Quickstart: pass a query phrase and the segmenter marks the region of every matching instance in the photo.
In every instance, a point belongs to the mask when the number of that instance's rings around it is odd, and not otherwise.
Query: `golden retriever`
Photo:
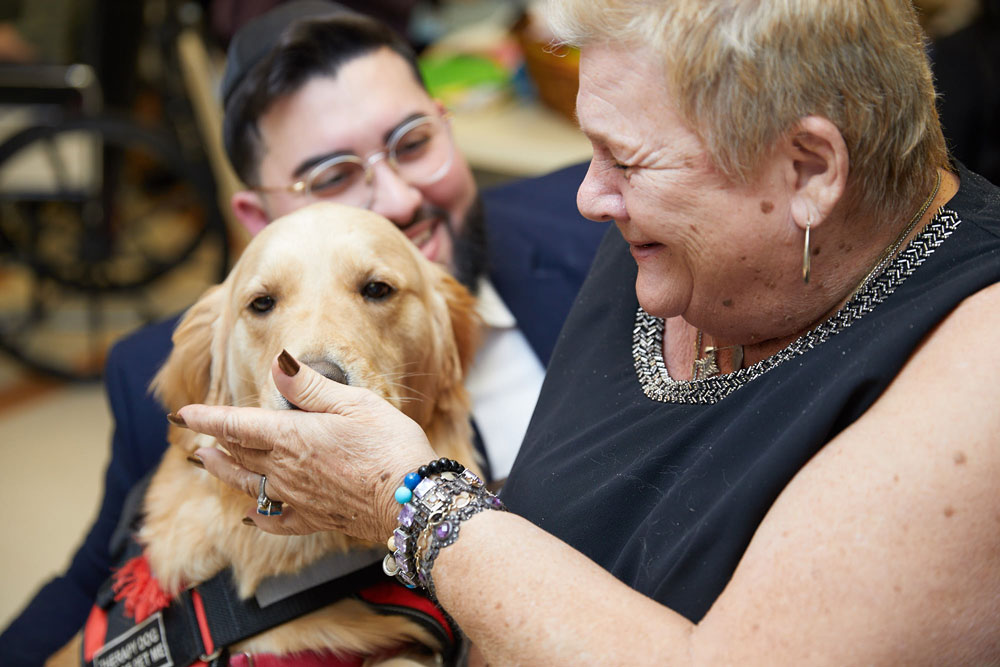
[[[173,350],[151,386],[169,411],[194,403],[290,409],[273,384],[270,365],[282,349],[334,379],[373,390],[420,424],[438,453],[476,468],[463,375],[474,355],[478,329],[473,297],[444,270],[426,259],[391,222],[371,212],[328,203],[315,204],[273,222],[252,240],[224,282],[209,289],[185,315],[173,335]],[[263,578],[294,572],[330,553],[368,545],[335,532],[276,537],[241,522],[251,500],[185,460],[199,447],[216,441],[171,425],[169,447],[145,494],[144,522],[138,536],[151,571],[163,591],[171,596],[231,566],[240,597],[252,596]],[[423,628],[402,616],[379,615],[358,600],[345,599],[232,646],[231,653],[266,654],[330,650],[371,657],[369,664],[380,664],[378,656],[394,655],[400,646],[418,647],[407,654],[415,660],[436,649],[436,642]],[[391,664],[418,664],[396,655]]]

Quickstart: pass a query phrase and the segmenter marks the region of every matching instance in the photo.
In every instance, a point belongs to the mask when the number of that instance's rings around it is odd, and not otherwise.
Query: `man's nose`
[[[373,166],[373,181],[371,185],[373,189],[372,211],[384,216],[398,225],[405,225],[411,222],[423,200],[423,193],[415,186],[410,184],[398,174],[386,160],[381,160]]]

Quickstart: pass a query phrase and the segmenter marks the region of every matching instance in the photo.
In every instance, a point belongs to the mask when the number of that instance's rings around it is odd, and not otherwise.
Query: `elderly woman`
[[[582,47],[578,116],[595,152],[577,202],[587,217],[614,222],[562,334],[526,439],[502,496],[507,513],[477,484],[431,466],[415,477],[436,500],[392,495],[402,479],[434,457],[418,428],[364,389],[334,385],[284,354],[273,367],[277,386],[302,413],[188,406],[174,419],[230,442],[234,460],[215,449],[198,451],[209,471],[257,497],[263,472],[269,499],[288,503],[280,518],[249,513],[260,530],[282,533],[334,528],[380,542],[396,530],[387,571],[431,590],[492,664],[983,664],[1000,662],[1000,408],[1000,189],[948,161],[917,21],[908,0],[799,0],[795,2],[560,0],[552,9],[560,36]]]

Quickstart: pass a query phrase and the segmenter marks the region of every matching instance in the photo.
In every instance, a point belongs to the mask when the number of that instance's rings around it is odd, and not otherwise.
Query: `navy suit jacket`
[[[0,665],[38,665],[68,641],[83,626],[99,586],[108,576],[113,564],[109,546],[129,490],[157,465],[167,444],[165,410],[147,393],[148,384],[171,350],[170,339],[178,317],[146,327],[117,343],[109,353],[104,379],[114,422],[111,456],[105,479],[105,494],[97,520],[74,557],[67,572],[47,582],[0,637]],[[607,226],[585,220],[576,210],[576,191],[587,169],[583,164],[483,192],[489,250],[490,277],[540,361],[546,365],[563,323]]]
[[[597,247],[608,226],[582,218],[576,207],[577,190],[586,173],[587,164],[580,164],[540,177],[516,182],[483,193],[487,230],[491,281],[516,319],[519,327],[543,365],[547,365],[563,323],[589,268]]]

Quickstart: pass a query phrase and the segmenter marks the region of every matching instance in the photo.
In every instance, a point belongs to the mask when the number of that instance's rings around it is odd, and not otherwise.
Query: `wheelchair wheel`
[[[109,344],[138,326],[175,313],[190,305],[206,287],[223,279],[229,265],[229,242],[216,202],[214,184],[205,166],[188,163],[167,136],[114,117],[75,117],[37,123],[11,136],[0,147],[0,348],[37,370],[66,379],[98,379]]]

